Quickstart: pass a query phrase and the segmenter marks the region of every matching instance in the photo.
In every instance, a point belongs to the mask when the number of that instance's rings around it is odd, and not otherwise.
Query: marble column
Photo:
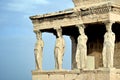
[[[106,27],[106,31],[107,31],[104,36],[103,50],[102,52],[103,62],[103,67],[106,68],[113,68],[114,66],[113,67],[114,61],[113,63],[114,54],[115,40],[115,35],[112,31],[112,28],[113,22],[107,22],[105,23]]]
[[[62,70],[63,56],[64,56],[65,48],[65,43],[64,39],[62,35],[62,30],[63,29],[60,28],[56,29],[57,35],[57,37],[55,47],[54,53],[55,59],[55,68],[58,70]]]
[[[83,25],[76,25],[78,26],[80,35],[78,36],[77,41],[77,47],[76,56],[77,68],[80,69],[85,69],[87,66],[87,44],[86,44],[88,39],[86,35],[85,34],[84,30],[85,26]]]
[[[38,70],[42,70],[42,57],[43,51],[44,43],[42,39],[42,33],[39,31],[35,31],[36,35],[36,38],[37,40],[35,44],[34,52],[36,65],[36,69]]]

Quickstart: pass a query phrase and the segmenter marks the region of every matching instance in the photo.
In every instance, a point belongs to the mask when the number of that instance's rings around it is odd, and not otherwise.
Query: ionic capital
[[[85,25],[83,24],[77,24],[76,27],[80,28],[81,27],[85,29]]]
[[[54,27],[54,31],[55,30],[61,29],[61,26],[58,26]]]
[[[115,23],[115,21],[111,21],[109,20],[104,22],[102,22],[106,25],[111,25]]]
[[[62,37],[62,28],[60,27],[55,29],[57,34],[55,35],[58,37]]]

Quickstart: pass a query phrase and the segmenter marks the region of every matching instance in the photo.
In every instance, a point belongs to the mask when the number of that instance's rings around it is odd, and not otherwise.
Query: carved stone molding
[[[105,4],[103,5],[92,7],[90,7],[85,10],[82,10],[81,8],[81,16],[84,16],[96,14],[102,14],[110,12],[112,9],[111,5],[109,4]]]

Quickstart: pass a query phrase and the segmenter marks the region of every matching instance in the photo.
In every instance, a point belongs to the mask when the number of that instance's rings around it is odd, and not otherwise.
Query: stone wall
[[[114,62],[114,66],[118,69],[120,69],[120,42],[116,43],[115,49]]]
[[[113,31],[116,35],[116,41],[115,48],[114,61],[114,66],[118,69],[120,69],[120,31],[119,33],[120,29],[120,25],[117,23],[113,25]]]
[[[118,4],[119,6],[120,0],[73,0],[74,3],[76,7],[80,6],[93,5],[100,4],[108,2],[113,2],[114,4]]]
[[[49,72],[45,71],[33,71],[32,73],[33,77],[32,75],[32,80],[120,80],[120,75],[119,77],[120,73],[120,70],[112,69],[114,70],[110,70],[104,69],[106,70],[102,69],[104,70],[90,70],[78,71],[80,70],[76,71],[78,70],[74,71],[76,70],[72,71],[47,71]]]

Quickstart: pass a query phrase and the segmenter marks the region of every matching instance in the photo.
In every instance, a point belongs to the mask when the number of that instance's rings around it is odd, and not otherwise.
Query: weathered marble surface
[[[62,35],[62,29],[58,29],[56,30],[57,34],[57,37],[55,47],[54,53],[55,57],[55,68],[61,70],[62,68],[63,58],[65,50],[65,43],[64,39]]]
[[[103,3],[110,2],[114,3],[118,5],[120,4],[120,1],[118,0],[72,0],[75,6],[77,7],[81,6],[85,6],[88,5],[86,6],[91,5],[95,5],[99,3],[100,4],[101,3],[102,4]]]
[[[84,25],[78,25],[80,35],[78,36],[77,43],[78,41],[77,46],[76,56],[77,68],[80,69],[85,69],[87,64],[87,44],[86,44],[88,39],[84,32],[84,27],[85,29]]]
[[[32,80],[120,80],[120,75],[119,77],[120,73],[120,70],[114,69],[102,69],[100,70],[87,70],[81,71],[83,70],[79,71],[80,70],[76,71],[75,70],[73,71],[42,71],[44,72],[38,71],[33,71],[32,73],[33,77],[32,75]]]
[[[44,43],[42,39],[42,33],[38,31],[39,32],[35,32],[36,34],[37,41],[36,42],[34,50],[35,57],[36,69],[39,70],[37,69],[42,70],[42,59],[43,55],[42,57],[43,53],[43,49]]]
[[[120,54],[119,56],[120,50],[120,40],[118,39],[120,35],[118,34],[119,30],[119,28],[117,32],[117,28],[114,32],[115,32],[115,34],[114,33],[108,30],[107,31],[105,34],[105,37],[104,34],[104,28],[102,28],[101,31],[103,31],[103,33],[100,32],[93,33],[96,35],[90,35],[89,37],[89,30],[87,30],[88,34],[86,35],[88,38],[89,44],[88,42],[87,46],[89,49],[89,53],[88,51],[87,55],[94,56],[93,59],[95,56],[95,67],[96,69],[93,68],[93,70],[72,70],[68,71],[62,70],[62,61],[64,53],[65,43],[64,45],[64,40],[62,39],[60,34],[58,30],[57,33],[58,38],[56,39],[55,52],[56,70],[52,71],[41,71],[41,63],[42,57],[39,59],[41,59],[39,63],[38,60],[39,62],[37,55],[38,53],[42,52],[42,50],[43,46],[40,46],[40,44],[42,45],[39,40],[38,38],[36,45],[36,46],[39,45],[38,47],[35,47],[36,63],[37,66],[39,70],[34,71],[32,72],[32,76],[33,80],[120,80],[120,70],[118,69],[112,69],[113,65],[113,60],[115,63],[114,62],[115,67],[120,68]],[[34,31],[49,32],[56,34],[55,29],[59,27],[64,31],[63,34],[66,35],[66,34],[71,37],[72,43],[73,52],[72,55],[72,69],[75,69],[76,63],[75,61],[77,37],[79,36],[77,31],[75,32],[71,30],[70,29],[71,32],[70,34],[66,33],[69,32],[65,29],[69,29],[71,28],[75,30],[76,25],[84,24],[88,26],[86,27],[92,26],[88,29],[92,28],[92,29],[96,28],[101,29],[97,27],[103,27],[108,26],[108,24],[103,24],[106,22],[111,22],[120,23],[120,7],[119,5],[120,1],[118,0],[73,0],[74,4],[75,2],[75,7],[70,9],[65,10],[53,13],[46,14],[40,15],[31,16],[30,18],[32,21],[34,27]],[[114,47],[115,45],[118,47],[115,47],[115,57],[113,57],[114,53]],[[115,35],[116,33],[117,34],[117,39],[115,44]],[[101,58],[102,53],[101,49],[103,48],[103,55]],[[93,37],[95,37],[99,35],[99,33],[100,33],[100,36],[96,38]],[[104,67],[104,68],[97,70],[100,67]],[[92,30],[90,33],[91,34],[91,32],[94,32],[94,30]],[[113,30],[114,28],[116,26],[113,26]],[[93,38],[95,39],[97,40],[92,40]],[[93,28],[92,27],[95,25],[95,27]],[[100,39],[99,42],[97,39]],[[103,43],[103,40],[104,40],[104,45]],[[111,43],[110,45],[107,43]],[[101,61],[103,58],[103,62]],[[104,36],[104,39],[103,39],[103,35]],[[41,54],[39,57],[42,56]],[[94,58],[93,60],[90,61],[94,61]],[[85,61],[83,65],[82,63],[83,66],[85,63]],[[110,38],[107,37],[111,36],[110,37]],[[81,67],[83,68],[85,66]],[[60,43],[59,45],[57,44]],[[85,48],[84,51],[86,50]],[[98,49],[100,50],[95,50]],[[90,40],[91,38],[91,42]],[[117,55],[117,59],[116,57]]]
[[[54,28],[62,26],[60,27],[68,27],[74,25],[80,24],[99,23],[103,23],[105,21],[109,21],[107,20],[118,22],[120,22],[120,16],[119,14],[120,10],[120,6],[117,5],[113,3],[108,1],[109,2],[104,2],[101,4],[97,3],[99,4],[93,5],[85,5],[85,7],[76,7],[69,9],[57,12],[51,13],[40,15],[31,16],[30,18],[32,21],[34,28],[35,32],[37,30],[41,30]],[[78,16],[74,13],[76,12],[74,12],[76,8],[79,9],[78,12],[80,14],[80,18],[82,19],[78,19]]]
[[[115,67],[113,66],[114,62],[113,59],[114,61],[114,56],[115,42],[115,34],[113,33],[111,27],[112,29],[112,24],[114,24],[109,22],[107,23],[106,24],[106,29],[107,31],[104,36],[103,50],[102,54],[103,56],[102,55],[103,59],[103,66],[109,68]]]

